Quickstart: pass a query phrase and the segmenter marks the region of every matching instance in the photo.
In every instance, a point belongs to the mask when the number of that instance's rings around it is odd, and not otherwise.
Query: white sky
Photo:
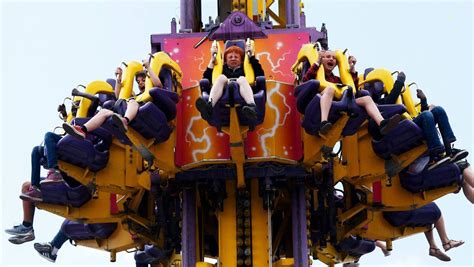
[[[30,148],[40,143],[45,132],[60,124],[55,108],[76,84],[86,84],[93,80],[112,77],[115,67],[123,61],[142,59],[150,50],[150,33],[169,33],[171,17],[179,17],[179,1],[154,1],[142,2],[90,1],[67,2],[5,1],[1,4],[1,110],[0,136],[1,142],[1,212],[3,229],[21,221],[21,204],[18,194],[21,183],[30,178]],[[415,81],[427,94],[429,102],[441,105],[446,109],[458,141],[456,145],[473,152],[472,139],[473,39],[473,4],[469,1],[382,1],[304,1],[308,26],[320,27],[323,21],[328,25],[330,48],[349,48],[349,52],[358,58],[357,69],[362,72],[365,67],[380,67],[405,71],[408,82]],[[448,252],[453,261],[442,266],[473,266],[473,208],[461,194],[445,196],[437,202],[443,212],[450,238],[466,240],[466,244]],[[423,234],[395,242],[392,256],[385,258],[379,250],[362,258],[361,266],[441,266],[441,262],[428,255],[428,247]],[[51,264],[37,255],[32,242],[17,247],[7,241],[8,235],[2,233],[0,266],[30,266]],[[108,265],[109,255],[105,252],[71,246],[67,242],[60,251],[56,265]],[[40,210],[35,217],[36,242],[51,241],[63,219]],[[120,253],[114,266],[134,266],[133,254]],[[206,24],[208,15],[215,15],[215,1],[204,1],[203,19]]]

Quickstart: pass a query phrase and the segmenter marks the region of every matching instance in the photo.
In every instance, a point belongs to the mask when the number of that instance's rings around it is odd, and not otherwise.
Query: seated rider
[[[356,96],[355,100],[356,104],[363,107],[371,118],[376,122],[382,134],[386,134],[398,125],[400,118],[398,114],[393,116],[389,119],[384,119],[378,109],[376,105],[370,96]],[[340,77],[336,76],[332,72],[337,64],[335,52],[328,50],[320,51],[320,55],[319,57],[320,63],[314,63],[306,73],[303,78],[303,82],[316,78],[316,74],[321,64],[324,69],[326,81],[334,83],[342,83]],[[320,104],[321,108],[321,125],[319,131],[321,134],[325,134],[329,132],[332,126],[332,124],[327,120],[334,96],[335,88],[331,87],[327,87],[322,91],[320,92],[321,96],[321,100]],[[355,57],[351,56],[349,59],[350,67],[350,71],[357,87],[358,84],[357,73],[354,69],[356,61]]]
[[[453,240],[448,238],[444,221],[442,214],[439,219],[436,221],[434,225],[442,242],[442,246],[445,252],[449,251],[450,249],[458,247],[464,244],[464,241],[460,240],[461,241]],[[430,231],[425,232],[425,236],[429,245],[429,255],[437,258],[442,261],[451,261],[450,257],[444,253],[438,248],[436,243],[434,239],[433,229],[428,230]]]
[[[458,161],[468,156],[468,151],[457,149],[452,147],[452,143],[457,140],[453,132],[447,115],[445,111],[442,107],[438,106],[429,107],[426,96],[421,89],[417,89],[417,96],[420,100],[421,104],[421,112],[417,117],[413,118],[413,122],[417,124],[422,130],[427,143],[429,153],[430,157],[430,161],[428,169],[430,170],[448,161],[453,162]],[[397,100],[400,96],[403,88],[406,76],[403,72],[400,72],[397,77],[392,90],[386,97],[380,98],[380,96],[372,96],[378,104],[395,104]],[[375,139],[380,139],[381,137],[373,122],[369,122],[369,132],[373,135]],[[443,145],[440,141],[436,126],[437,124],[443,141]]]
[[[102,109],[87,122],[82,126],[65,123],[63,125],[65,132],[78,138],[84,139],[87,133],[99,128],[108,118],[112,116],[113,122],[121,132],[127,132],[127,126],[137,115],[139,107],[139,103],[133,97],[127,100],[127,107],[123,117],[111,110],[106,109]],[[142,94],[145,90],[145,83],[147,72],[145,71],[136,72],[135,79],[138,85],[139,92],[136,96]],[[150,77],[154,87],[162,87],[162,84],[159,78],[149,66],[149,61],[144,59],[144,66],[148,73],[149,77]],[[115,94],[118,99],[120,93],[122,82],[122,69],[118,67],[115,73],[117,79],[115,85]]]
[[[206,103],[204,99],[200,97],[196,102],[196,106],[202,117],[206,120],[210,119],[212,114],[213,108],[218,101],[222,96],[229,79],[236,79],[236,81],[239,85],[240,94],[246,103],[246,104],[242,109],[243,114],[250,120],[256,121],[257,117],[257,112],[252,89],[245,77],[243,66],[244,52],[240,47],[234,45],[227,48],[224,53],[224,60],[223,73],[217,78],[210,91],[209,102]],[[248,45],[246,47],[246,51],[249,55],[249,59],[255,74],[255,77],[264,76],[264,72],[258,60],[254,57],[252,46]],[[206,70],[203,75],[203,78],[212,81],[212,74],[216,59],[215,56],[217,53],[217,48],[211,46],[211,59]]]
[[[50,132],[46,132],[44,139],[44,146],[35,146],[32,151],[31,158],[31,181],[23,183],[20,198],[22,199],[23,207],[23,222],[10,229],[6,229],[5,232],[14,236],[7,239],[14,244],[21,244],[35,239],[33,224],[35,209],[34,201],[39,202],[43,201],[40,189],[42,184],[63,182],[61,174],[59,171],[56,153],[56,145],[63,136]],[[40,179],[41,158],[46,154],[48,173],[46,178],[42,182]]]

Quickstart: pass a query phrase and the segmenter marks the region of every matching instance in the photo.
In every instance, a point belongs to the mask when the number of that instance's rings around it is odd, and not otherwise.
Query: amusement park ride
[[[394,87],[392,72],[385,69],[369,69],[359,76],[359,89],[353,82],[344,50],[335,50],[342,84],[330,84],[320,70],[316,79],[303,83],[302,77],[307,69],[318,60],[318,49],[329,49],[328,34],[323,23],[320,30],[306,26],[302,2],[297,0],[236,0],[218,1],[218,19],[201,26],[201,1],[181,0],[179,31],[175,18],[171,22],[171,34],[151,34],[151,67],[163,82],[163,88],[153,88],[149,77],[146,82],[146,92],[135,99],[143,104],[126,132],[118,131],[109,120],[83,140],[67,135],[57,143],[59,163],[65,182],[42,185],[43,201],[35,204],[39,208],[66,218],[62,229],[75,244],[108,251],[113,262],[117,253],[136,249],[135,261],[156,266],[214,266],[204,261],[204,257],[217,259],[218,266],[286,266],[305,267],[318,260],[330,266],[340,263],[356,262],[361,256],[375,249],[375,240],[384,240],[391,251],[393,240],[427,231],[441,213],[432,201],[460,189],[460,170],[456,164],[446,164],[432,170],[420,165],[427,149],[421,130],[412,120],[420,111],[407,84],[397,105],[379,105],[384,118],[400,113],[404,118],[398,126],[379,140],[373,139],[368,130],[368,114],[354,103],[355,93],[367,84],[381,93],[388,93]],[[201,80],[212,45],[218,45],[217,62],[213,75],[213,81],[222,69],[222,54],[227,45],[251,45],[265,72],[265,77],[255,77],[246,57],[244,64],[247,81],[256,88],[254,98],[259,112],[256,120],[250,121],[240,114],[243,102],[235,83],[230,83],[208,121],[202,118],[195,106],[197,97],[207,97],[210,81]],[[63,119],[78,125],[83,124],[100,109],[114,107],[114,102],[131,97],[135,74],[143,68],[140,62],[127,62],[119,100],[114,97],[114,80],[90,82],[83,91],[73,90],[74,107]],[[318,90],[329,86],[337,89],[329,117],[334,126],[326,135],[319,134],[320,108]],[[426,179],[435,175],[444,179]],[[420,169],[414,173],[409,168]]]

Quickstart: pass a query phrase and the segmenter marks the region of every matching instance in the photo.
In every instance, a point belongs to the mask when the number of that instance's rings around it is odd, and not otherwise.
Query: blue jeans
[[[46,155],[47,164],[47,168],[57,168],[58,166],[57,162],[56,145],[62,137],[61,136],[51,132],[46,132],[44,139],[44,146],[35,146],[32,151],[31,158],[31,184],[39,188],[40,180],[40,175],[41,159]]]
[[[425,111],[415,118],[413,120],[422,130],[426,140],[430,154],[435,155],[441,153],[445,151],[445,147],[450,147],[450,144],[456,140],[449,123],[446,113],[442,107],[436,107],[430,111]],[[441,135],[443,139],[444,145],[440,142],[437,129],[435,124],[438,124]]]
[[[56,145],[62,137],[62,136],[59,135],[51,132],[47,132],[45,135],[44,140],[45,151],[47,160],[47,164],[49,169],[56,168],[58,168],[57,158],[56,149]]]
[[[450,147],[451,143],[455,142],[456,138],[454,134],[450,125],[448,117],[445,111],[442,107],[438,106],[437,106],[431,110],[432,115],[433,114],[436,124],[437,124],[442,137],[445,147]]]
[[[64,243],[68,240],[70,239],[64,234],[62,230],[59,230],[58,232],[51,242],[51,245],[59,249],[61,248]]]
[[[39,187],[40,181],[40,175],[41,159],[44,155],[44,148],[41,146],[35,146],[32,151],[31,156],[31,185],[38,187]]]

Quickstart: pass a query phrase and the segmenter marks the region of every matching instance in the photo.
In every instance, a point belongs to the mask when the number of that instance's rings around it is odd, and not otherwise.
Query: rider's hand
[[[115,72],[115,76],[117,80],[121,80],[123,71],[121,71],[123,70],[119,67],[118,66]]]
[[[148,70],[149,66],[150,63],[148,59],[144,59],[142,62],[144,68]]]
[[[246,44],[245,49],[245,53],[249,55],[249,57],[252,57],[254,54],[254,50],[252,45],[250,44]]]
[[[426,99],[426,95],[424,93],[421,89],[417,89],[417,99],[418,97],[421,101],[422,100]]]
[[[353,56],[349,56],[348,60],[350,69],[348,70],[352,73],[356,72],[355,71],[355,66],[357,62],[357,59]]]

